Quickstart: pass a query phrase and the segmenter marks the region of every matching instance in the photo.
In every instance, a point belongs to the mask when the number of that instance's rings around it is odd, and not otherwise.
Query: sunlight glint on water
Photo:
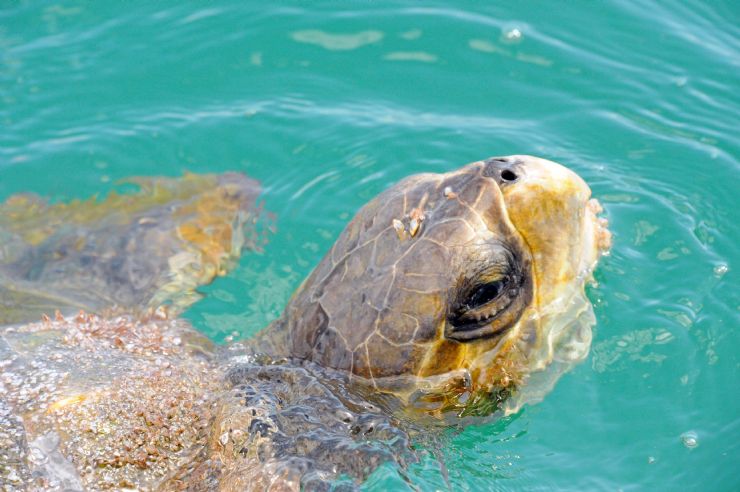
[[[740,437],[740,399],[736,398],[740,349],[738,281],[738,115],[740,111],[740,11],[734,2],[626,2],[566,4],[553,10],[536,3],[460,7],[452,1],[422,8],[406,2],[325,5],[218,2],[197,8],[153,3],[11,3],[0,10],[0,199],[21,191],[33,191],[61,200],[106,192],[120,177],[239,170],[263,182],[265,207],[277,215],[277,231],[263,253],[246,255],[237,270],[202,290],[207,296],[186,314],[198,327],[218,341],[233,333],[252,334],[278,315],[291,293],[326,251],[354,212],[371,197],[405,175],[422,171],[442,172],[489,155],[535,154],[567,164],[584,177],[604,206],[615,235],[615,248],[596,273],[597,285],[589,290],[598,321],[589,358],[561,380],[546,400],[501,421],[450,433],[439,462],[434,456],[408,470],[408,478],[423,490],[550,489],[736,490],[740,484],[736,468]],[[386,466],[372,476],[365,488],[382,490],[407,486],[396,470]]]

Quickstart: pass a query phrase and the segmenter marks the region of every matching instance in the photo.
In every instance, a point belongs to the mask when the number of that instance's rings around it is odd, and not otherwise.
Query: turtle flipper
[[[219,175],[187,175],[177,178],[152,177],[127,180],[140,188],[137,192],[124,194],[113,192],[101,200],[94,198],[53,205],[34,195],[15,195],[0,205],[0,325],[36,320],[43,314],[58,310],[67,313],[81,309],[96,313],[110,308],[120,308],[132,312],[168,305],[173,314],[179,312],[199,298],[195,288],[222,274],[234,264],[244,246],[259,246],[256,225],[260,210],[256,203],[260,189],[257,182],[235,172]]]

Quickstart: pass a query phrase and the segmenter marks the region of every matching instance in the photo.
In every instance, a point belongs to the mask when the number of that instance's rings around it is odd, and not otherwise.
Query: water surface
[[[448,477],[434,459],[413,466],[407,475],[420,489],[489,490],[665,490],[688,489],[738,490],[740,449],[738,245],[740,162],[740,9],[736,2],[680,2],[616,1],[567,3],[555,9],[536,1],[487,6],[481,3],[347,2],[216,2],[186,6],[153,2],[3,2],[0,16],[0,198],[29,190],[63,200],[104,192],[123,176],[239,170],[263,182],[265,207],[276,213],[277,230],[262,254],[246,254],[236,270],[204,289],[205,297],[185,314],[197,327],[215,339],[255,332],[278,315],[286,301],[362,203],[402,177],[420,171],[442,172],[490,155],[529,153],[562,162],[582,174],[605,206],[616,246],[597,272],[598,286],[590,289],[598,320],[590,358],[562,379],[546,400],[506,420],[468,428],[452,436],[442,455]],[[389,466],[376,472],[365,486],[369,491],[409,487]]]

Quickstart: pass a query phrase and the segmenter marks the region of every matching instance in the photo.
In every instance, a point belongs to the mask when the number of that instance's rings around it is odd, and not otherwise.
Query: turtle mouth
[[[497,337],[509,331],[512,326],[495,326],[499,323],[494,323],[496,314],[477,320],[473,320],[467,321],[459,317],[454,317],[448,318],[448,324],[446,325],[445,336],[450,339],[461,341],[468,341],[477,339]]]

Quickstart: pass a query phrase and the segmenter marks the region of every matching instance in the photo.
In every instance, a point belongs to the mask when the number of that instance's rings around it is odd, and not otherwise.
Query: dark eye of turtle
[[[475,290],[474,290],[467,303],[466,302],[468,309],[470,309],[481,306],[489,302],[499,296],[503,289],[505,284],[505,279],[503,279],[486,283],[480,286]]]

